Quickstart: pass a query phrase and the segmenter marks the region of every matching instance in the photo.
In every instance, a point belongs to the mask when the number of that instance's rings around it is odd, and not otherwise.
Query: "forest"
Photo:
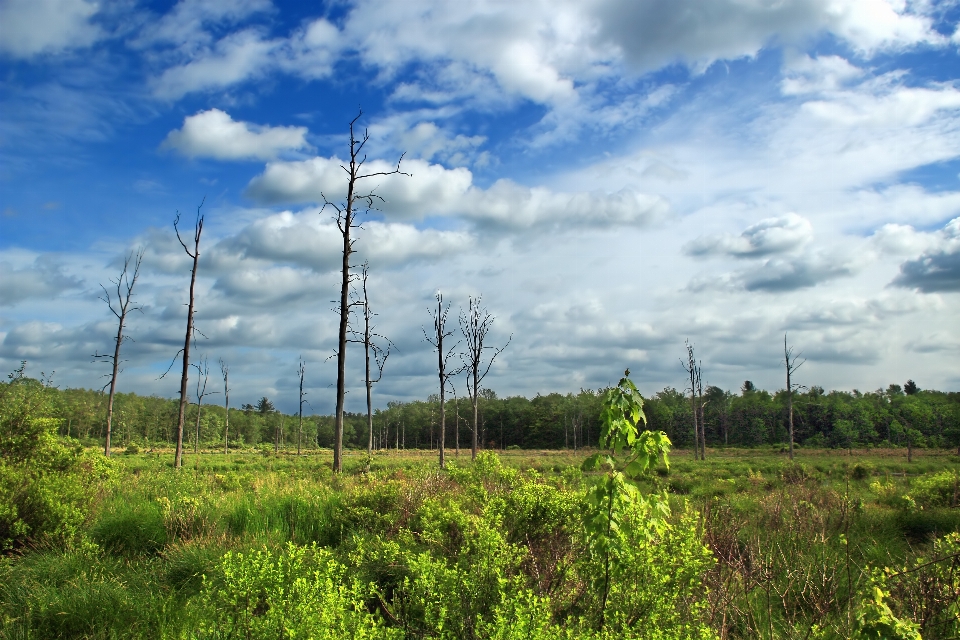
[[[869,392],[826,391],[818,386],[793,394],[795,441],[800,446],[837,448],[868,447],[960,448],[960,393],[919,389],[910,381]],[[600,403],[605,390],[499,398],[492,390],[480,390],[478,419],[483,449],[577,449],[594,444],[598,435]],[[736,394],[713,386],[706,388],[700,401],[707,446],[751,447],[783,444],[788,440],[786,392],[759,390],[748,380]],[[298,416],[279,413],[268,398],[230,409],[227,443],[232,449],[267,444],[282,449],[311,448],[330,448],[334,441],[334,416],[304,415],[302,427]],[[391,403],[373,413],[375,449],[436,449],[438,440],[439,398],[435,395],[425,400]],[[123,446],[147,447],[175,442],[177,400],[121,393],[116,395],[114,438]],[[67,389],[52,391],[62,435],[76,438],[90,446],[103,438],[106,396],[94,390]],[[693,446],[692,414],[694,405],[689,395],[668,386],[645,401],[648,429],[664,431],[678,448]],[[218,404],[190,404],[186,421],[195,430],[199,410],[199,442],[205,447],[223,446],[226,424],[224,408]],[[471,418],[468,398],[446,399],[447,448],[470,447]],[[348,448],[366,448],[368,440],[366,413],[345,413],[344,442]]]

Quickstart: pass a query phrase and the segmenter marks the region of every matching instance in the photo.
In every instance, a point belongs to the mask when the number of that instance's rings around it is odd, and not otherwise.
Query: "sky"
[[[188,234],[203,203],[194,359],[208,361],[212,388],[220,388],[219,358],[229,365],[232,406],[267,396],[285,411],[297,410],[298,359],[305,360],[308,412],[329,413],[333,407],[341,240],[325,200],[343,202],[349,121],[368,134],[366,167],[409,174],[368,178],[363,188],[382,197],[376,210],[361,214],[354,263],[369,262],[369,296],[377,331],[394,343],[373,403],[424,398],[437,391],[436,356],[423,338],[438,291],[450,305],[449,328],[458,339],[458,313],[476,296],[495,318],[487,344],[505,347],[484,383],[501,396],[575,392],[614,384],[626,367],[644,394],[685,386],[685,340],[693,344],[706,383],[737,391],[745,379],[770,390],[784,388],[783,338],[805,362],[793,379],[802,385],[867,391],[912,379],[922,388],[957,391],[960,379],[960,3],[922,0],[555,0],[546,1],[342,0],[315,3],[245,0],[159,2],[70,0],[0,0],[0,365],[10,372],[26,359],[28,375],[51,374],[59,387],[101,388],[109,368],[91,355],[111,351],[117,322],[101,297],[119,275],[126,255],[142,247],[144,256],[123,352],[119,391],[176,397],[179,365],[162,378],[183,343],[191,262],[173,233],[176,214]],[[362,345],[347,349],[347,410],[364,408]]]

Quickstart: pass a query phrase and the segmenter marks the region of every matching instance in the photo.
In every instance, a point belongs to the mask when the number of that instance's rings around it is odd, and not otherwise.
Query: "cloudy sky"
[[[136,297],[144,311],[131,318],[120,390],[176,396],[177,374],[159,379],[182,343],[190,262],[172,232],[178,210],[189,227],[201,201],[206,221],[201,243],[195,354],[230,364],[234,404],[267,395],[292,412],[298,356],[306,360],[311,409],[327,413],[333,405],[339,239],[323,197],[343,198],[348,122],[363,110],[359,124],[369,132],[368,167],[389,170],[403,154],[404,175],[370,179],[366,186],[385,201],[363,218],[355,261],[370,260],[370,299],[379,330],[396,344],[375,397],[381,406],[389,400],[422,398],[435,391],[435,363],[421,330],[437,290],[452,304],[451,325],[470,296],[480,296],[495,318],[492,342],[512,340],[487,380],[500,395],[574,391],[613,383],[627,365],[645,393],[683,384],[684,340],[694,343],[707,383],[734,390],[747,378],[768,389],[782,388],[783,336],[808,359],[797,377],[802,384],[868,390],[912,378],[923,388],[958,390],[960,378],[960,4],[922,0],[563,0],[540,1],[342,0],[315,3],[227,0],[164,2],[68,0],[0,0],[0,365],[10,371],[26,358],[30,373],[55,370],[59,386],[99,387],[106,366],[91,363],[91,354],[110,349],[116,322],[97,294],[118,275],[125,254],[141,246],[146,251]],[[362,407],[361,349],[351,346],[348,410]]]

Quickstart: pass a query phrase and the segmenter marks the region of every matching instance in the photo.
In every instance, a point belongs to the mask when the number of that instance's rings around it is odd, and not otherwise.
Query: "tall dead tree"
[[[703,428],[702,411],[702,377],[701,366],[697,361],[694,354],[694,347],[686,340],[685,343],[688,357],[685,363],[681,358],[681,363],[690,380],[691,402],[692,415],[695,441],[694,454],[695,459],[705,459],[705,432]]]
[[[512,339],[512,334],[503,346],[498,348],[486,346],[485,341],[495,319],[481,304],[481,296],[468,298],[468,312],[461,311],[459,318],[460,328],[466,342],[466,351],[462,356],[464,360],[464,366],[467,371],[467,390],[472,404],[473,414],[471,455],[474,460],[478,452],[479,444],[478,414],[480,386],[496,359],[509,344]],[[493,351],[492,356],[484,363],[484,351]]]
[[[444,348],[444,339],[453,336],[453,331],[446,328],[450,305],[444,306],[442,295],[439,291],[436,295],[437,309],[429,311],[433,321],[432,333],[428,334],[425,328],[423,330],[425,341],[436,350],[438,359],[439,397],[440,426],[439,449],[439,462],[440,468],[445,468],[445,389],[450,378],[458,374],[463,369],[459,368],[452,371],[449,367],[449,360],[453,357],[459,342],[449,348]]]
[[[799,386],[792,382],[792,377],[795,372],[805,361],[805,359],[797,363],[797,358],[802,354],[793,355],[793,347],[787,347],[787,334],[785,331],[784,342],[784,363],[786,371],[788,414],[789,457],[792,461],[794,457],[794,436],[793,413],[793,405],[792,398],[793,390]]]
[[[303,406],[306,401],[305,398],[306,394],[304,391],[305,363],[301,356],[298,369],[299,379],[299,417],[298,432],[297,455],[301,456],[301,448],[303,428]]]
[[[228,455],[229,412],[229,396],[228,373],[228,368],[223,359],[219,358],[219,365],[224,383],[225,409],[225,420],[224,443],[224,454]]]
[[[370,138],[367,131],[358,139],[355,134],[355,125],[362,115],[362,110],[349,124],[350,145],[348,166],[340,165],[348,176],[346,200],[334,203],[321,193],[324,203],[321,213],[329,206],[337,213],[333,217],[342,236],[341,288],[338,311],[340,317],[339,322],[337,357],[337,388],[333,469],[334,473],[342,473],[342,457],[344,417],[346,348],[350,310],[349,293],[352,280],[350,258],[355,251],[352,231],[360,226],[356,221],[358,203],[368,211],[374,208],[375,201],[383,202],[383,198],[371,191],[359,193],[357,189],[360,181],[374,176],[411,175],[400,171],[401,157],[395,170],[364,173],[363,166],[367,159],[363,149]]]
[[[365,378],[368,431],[368,462],[372,456],[374,435],[372,403],[372,385],[381,381],[385,363],[390,354],[393,344],[389,339],[375,332],[375,327],[372,323],[373,314],[370,308],[367,285],[369,270],[369,264],[365,261],[361,266],[360,279],[362,298],[355,303],[363,309],[364,326],[362,336],[356,331],[352,332],[356,337],[348,341],[364,344]],[[377,369],[377,376],[372,378],[371,352]],[[383,348],[375,342],[373,338],[379,338],[385,341],[387,346]]]
[[[108,361],[113,367],[107,384],[103,388],[109,387],[109,391],[106,422],[106,434],[104,450],[105,456],[110,458],[111,452],[112,418],[118,373],[120,372],[120,353],[121,345],[125,338],[124,331],[128,314],[134,311],[142,311],[142,307],[133,302],[133,290],[137,280],[144,252],[142,247],[126,257],[120,274],[116,280],[111,281],[116,287],[117,302],[115,308],[110,290],[101,285],[104,295],[99,298],[107,303],[108,307],[118,320],[118,327],[113,355],[96,353],[92,356],[97,360]]]
[[[184,425],[186,407],[188,403],[188,394],[187,389],[189,374],[189,355],[191,341],[194,333],[195,289],[197,269],[200,254],[199,247],[203,226],[204,218],[201,214],[202,202],[197,208],[197,212],[193,237],[193,250],[191,250],[181,236],[178,226],[180,215],[179,211],[174,222],[174,227],[179,241],[187,255],[192,259],[191,278],[189,292],[187,323],[184,346],[182,352],[182,370],[176,439],[175,468],[178,469],[182,467]]]

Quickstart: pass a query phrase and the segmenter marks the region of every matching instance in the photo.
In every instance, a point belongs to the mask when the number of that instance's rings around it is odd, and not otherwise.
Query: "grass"
[[[519,470],[521,480],[484,480],[474,487],[455,471],[443,474],[436,469],[436,451],[378,451],[368,463],[365,452],[346,452],[343,475],[334,477],[328,450],[306,454],[216,453],[187,454],[182,471],[171,469],[172,452],[161,451],[117,456],[123,471],[88,520],[88,544],[74,550],[34,549],[0,559],[0,638],[48,638],[179,637],[198,628],[204,614],[194,606],[207,578],[217,575],[223,553],[315,544],[333,550],[339,561],[391,593],[401,588],[413,565],[398,560],[392,544],[444,557],[453,551],[440,544],[468,544],[469,508],[484,510],[484,500],[496,499],[508,504],[502,524],[508,540],[524,555],[519,576],[541,597],[551,597],[556,617],[587,587],[572,580],[578,545],[575,505],[589,478],[578,470],[588,451],[499,451],[504,468]],[[669,489],[676,514],[688,507],[698,514],[700,531],[717,561],[703,579],[709,588],[707,622],[717,633],[732,637],[805,637],[814,622],[845,630],[847,605],[867,585],[867,566],[905,567],[931,555],[933,540],[960,529],[960,507],[919,505],[932,478],[958,472],[960,459],[948,452],[917,450],[911,464],[902,450],[799,450],[795,460],[771,449],[708,449],[706,462],[694,461],[690,451],[674,452],[670,469],[663,468],[647,482],[647,490]],[[960,634],[959,626],[942,622],[903,579],[894,586],[903,594],[893,611],[918,620],[926,615],[925,638]],[[471,470],[469,450],[448,457],[452,467]],[[430,509],[466,510],[462,516],[436,516]]]

